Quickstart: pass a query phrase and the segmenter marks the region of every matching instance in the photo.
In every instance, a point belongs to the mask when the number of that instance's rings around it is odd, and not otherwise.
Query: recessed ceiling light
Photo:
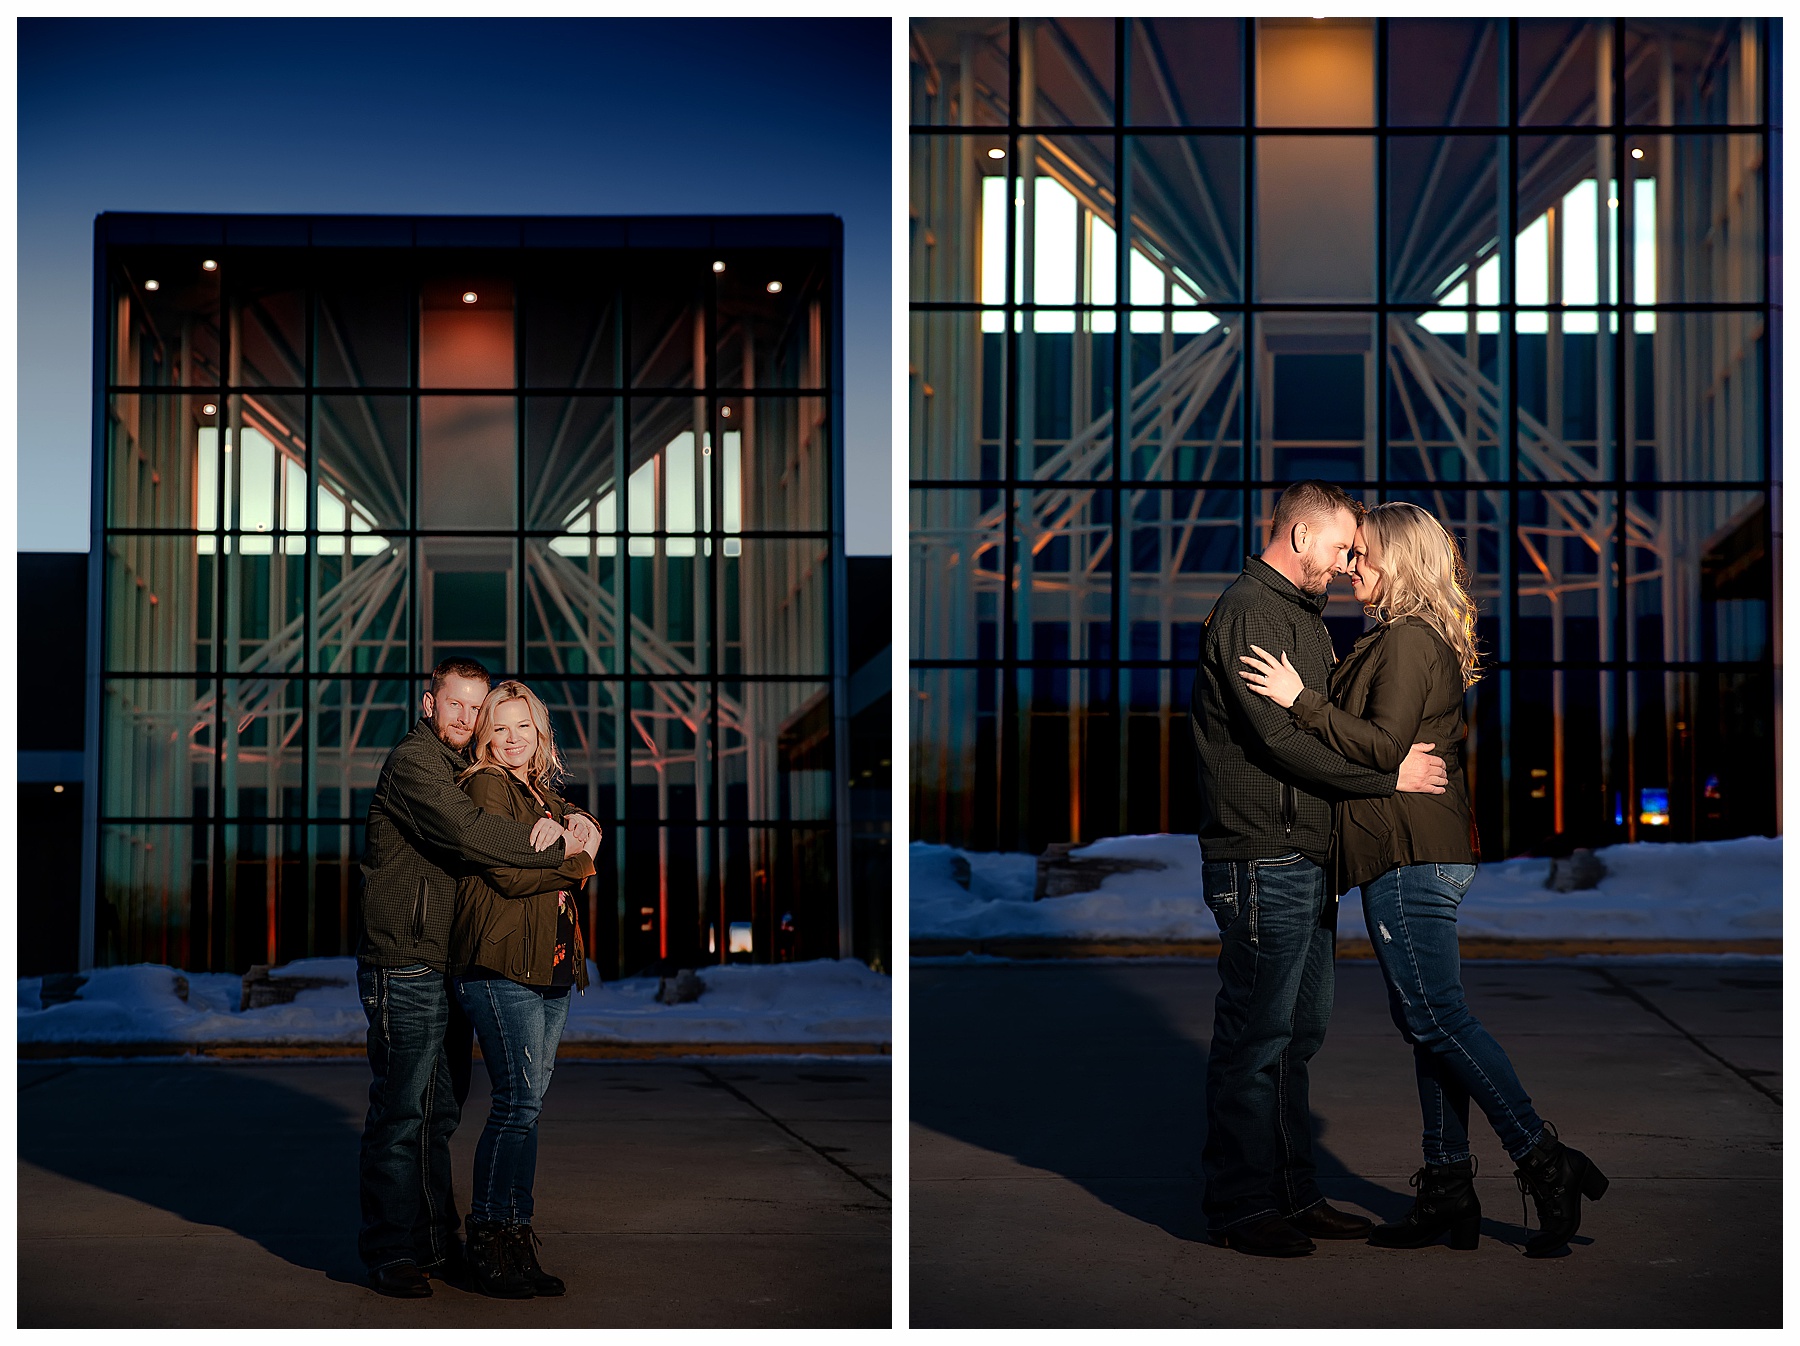
[[[783,285],[781,281],[777,280],[773,280],[767,283],[766,289],[768,293],[775,294],[781,293],[783,289]]]
[[[209,402],[204,404],[201,409],[203,415],[210,416],[215,415],[218,409],[216,404]]]
[[[1640,147],[1635,147],[1631,150],[1631,154],[1634,159],[1641,160],[1644,156],[1644,150]]]
[[[1619,204],[1619,200],[1615,197],[1608,198],[1608,204],[1610,208],[1617,208]]]
[[[147,279],[144,284],[144,288],[148,291],[156,291],[160,289],[160,282],[155,279]]]
[[[57,784],[53,786],[53,793],[62,793],[65,791],[65,787],[61,784]]]
[[[202,270],[209,272],[217,272],[219,265],[216,260],[208,259],[202,261]]]
[[[478,298],[477,292],[471,290],[463,293],[461,297],[462,301],[466,304],[473,304],[477,302]]]
[[[712,270],[715,274],[724,272],[726,268],[725,263],[721,260],[717,260],[712,263]]]
[[[996,147],[988,149],[987,154],[990,159],[998,160],[1006,158],[1006,151],[1002,148]]]
[[[728,406],[723,406],[720,410],[721,417],[729,418],[732,414],[731,408]]]

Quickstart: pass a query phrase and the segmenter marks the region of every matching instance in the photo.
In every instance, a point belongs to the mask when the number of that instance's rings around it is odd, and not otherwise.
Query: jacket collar
[[[1284,599],[1308,610],[1316,615],[1322,614],[1329,600],[1329,591],[1316,595],[1306,594],[1278,571],[1257,556],[1248,556],[1242,573],[1248,577],[1254,579]]]

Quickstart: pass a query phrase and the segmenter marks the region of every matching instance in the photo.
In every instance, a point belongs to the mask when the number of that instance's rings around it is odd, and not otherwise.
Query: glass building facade
[[[1488,673],[1471,693],[1470,772],[1487,857],[1562,845],[1774,833],[1778,812],[1774,484],[1779,480],[1779,313],[1770,266],[1780,221],[1779,133],[1768,122],[1780,70],[1778,20],[919,19],[911,25],[911,709],[913,836],[980,848],[1025,849],[1119,833],[1194,830],[1196,779],[1187,709],[1203,624],[1214,601],[1263,542],[1279,488],[1301,477],[1331,478],[1365,501],[1413,500],[1458,533],[1472,566]],[[1342,649],[1366,619],[1337,588],[1326,617]]]
[[[365,815],[386,753],[412,727],[431,666],[456,653],[526,681],[550,705],[571,799],[600,818],[606,838],[581,906],[591,950],[603,973],[848,953],[843,609],[840,222],[828,217],[713,219],[395,219],[102,215],[97,223],[94,616],[86,946],[98,964],[150,961],[220,971],[354,950]]]

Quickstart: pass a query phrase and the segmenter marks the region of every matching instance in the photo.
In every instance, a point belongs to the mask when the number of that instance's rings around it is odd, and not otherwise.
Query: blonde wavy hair
[[[556,745],[547,707],[535,693],[518,680],[505,680],[494,686],[482,702],[471,741],[477,745],[474,763],[459,774],[459,781],[490,765],[506,772],[507,766],[490,750],[494,717],[499,707],[511,701],[524,701],[538,738],[537,747],[526,774],[533,783],[555,788],[566,776],[565,766]]]
[[[1365,611],[1383,625],[1405,616],[1416,616],[1432,627],[1457,655],[1465,690],[1481,677],[1475,630],[1476,606],[1469,593],[1469,571],[1457,540],[1430,512],[1408,502],[1385,502],[1366,511],[1361,525],[1374,536],[1382,553],[1380,583],[1376,602],[1365,605]]]

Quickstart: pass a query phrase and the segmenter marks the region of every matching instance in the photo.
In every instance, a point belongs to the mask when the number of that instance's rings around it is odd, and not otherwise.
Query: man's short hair
[[[479,662],[470,658],[458,656],[444,659],[437,664],[431,673],[430,693],[435,698],[440,694],[442,685],[448,677],[454,676],[475,680],[491,686],[492,678],[488,670]]]
[[[1330,482],[1313,479],[1293,483],[1284,490],[1276,502],[1271,523],[1270,542],[1282,537],[1297,523],[1317,521],[1321,518],[1333,516],[1340,511],[1348,511],[1359,523],[1364,513],[1364,505]]]

